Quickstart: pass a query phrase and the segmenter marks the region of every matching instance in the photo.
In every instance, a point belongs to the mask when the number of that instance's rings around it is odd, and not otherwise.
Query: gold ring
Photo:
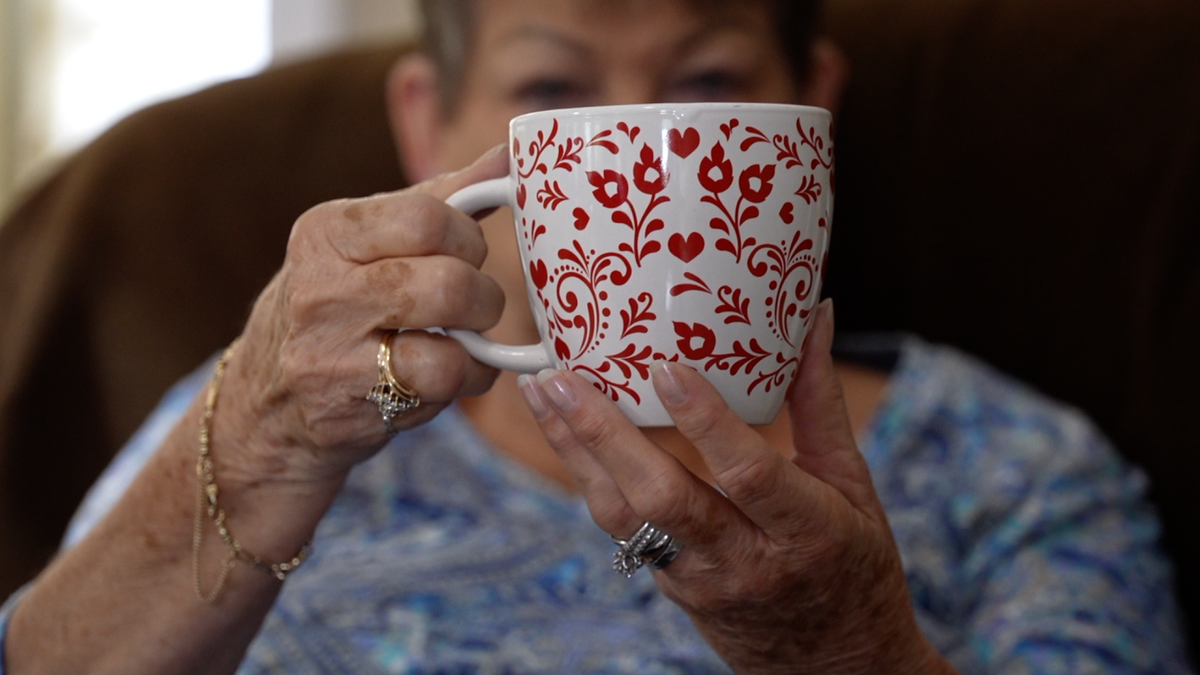
[[[379,347],[377,360],[379,375],[379,381],[370,391],[366,397],[367,400],[377,405],[382,416],[385,428],[389,437],[395,436],[397,432],[393,425],[393,420],[418,407],[421,401],[417,391],[400,381],[391,370],[391,341],[399,331],[389,330],[384,332]]]

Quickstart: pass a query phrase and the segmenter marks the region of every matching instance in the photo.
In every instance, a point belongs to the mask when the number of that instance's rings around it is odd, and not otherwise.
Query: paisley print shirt
[[[590,519],[585,504],[494,452],[457,410],[449,409],[431,423],[400,435],[372,460],[356,469],[316,533],[313,556],[286,584],[239,673],[689,674],[730,672],[680,610],[659,593],[649,573],[624,580],[610,569],[614,546]],[[860,443],[895,533],[918,621],[928,638],[962,673],[1187,673],[1172,595],[1170,567],[1156,549],[1157,519],[1142,498],[1147,483],[1141,473],[1124,464],[1085,417],[1024,387],[953,350],[906,338],[873,353],[896,360],[885,399]],[[72,523],[65,546],[73,544],[108,510],[209,377],[206,367],[175,387],[94,487]],[[17,600],[15,596],[0,617],[0,629]]]

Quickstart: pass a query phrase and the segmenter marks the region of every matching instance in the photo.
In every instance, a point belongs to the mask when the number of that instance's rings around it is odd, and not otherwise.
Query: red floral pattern
[[[602,306],[608,297],[605,285],[621,286],[629,281],[632,269],[625,257],[616,251],[597,254],[587,253],[577,241],[572,249],[559,249],[558,256],[561,263],[547,279],[555,285],[553,297],[556,305],[549,308],[548,325],[551,335],[555,336],[556,354],[563,360],[576,359],[597,347],[604,336],[601,331],[609,327],[605,319],[612,311]],[[572,346],[564,340],[567,334],[577,334],[576,346]]]
[[[720,216],[712,218],[709,223],[711,228],[725,235],[716,239],[715,249],[733,254],[737,262],[741,262],[744,249],[756,244],[756,238],[743,236],[743,229],[750,221],[759,217],[760,212],[756,204],[763,203],[771,194],[774,186],[775,166],[758,164],[751,165],[742,170],[737,181],[739,193],[732,209],[726,204],[725,195],[734,184],[732,162],[725,157],[724,146],[718,141],[713,147],[709,155],[701,161],[698,179],[702,187],[710,193],[701,197],[701,202],[713,205],[720,211]]]
[[[655,195],[662,191],[667,185],[668,177],[664,168],[662,159],[655,156],[649,145],[644,144],[640,154],[640,160],[634,165],[634,182],[639,191],[648,195]]]
[[[734,176],[732,162],[725,157],[724,148],[722,144],[718,142],[713,147],[709,155],[702,159],[698,178],[701,185],[706,191],[716,194],[724,193],[732,184]],[[713,170],[717,171],[716,177],[713,176]]]
[[[538,202],[553,212],[559,205],[568,200],[568,198],[563,192],[558,181],[551,182],[546,180],[542,189],[539,190],[536,196]]]
[[[622,309],[620,313],[622,320],[622,330],[621,335],[623,339],[637,333],[648,333],[649,329],[646,323],[657,319],[657,315],[649,311],[653,301],[653,296],[648,292],[642,292],[635,298],[629,298],[628,309]]]
[[[672,323],[678,337],[677,346],[683,357],[702,364],[703,370],[708,371],[714,368],[736,375],[740,372],[749,375],[761,361],[778,352],[766,349],[753,337],[745,345],[740,341],[735,340],[730,352],[717,352],[717,338],[715,332],[706,325],[699,323],[689,324],[677,321]]]
[[[790,242],[782,242],[778,245],[772,244],[763,244],[755,248],[749,257],[748,264],[751,273],[758,277],[773,275],[768,287],[775,293],[766,299],[768,325],[774,333],[794,348],[798,344],[791,334],[790,319],[801,311],[801,307],[812,295],[817,285],[822,266],[812,253],[816,242],[810,238],[804,238],[802,232],[797,231]]]
[[[775,174],[775,165],[750,165],[739,175],[739,187],[742,195],[746,200],[757,204],[765,201],[770,195],[773,188],[772,181]]]
[[[602,172],[587,172],[587,177],[590,184],[594,186],[593,195],[598,202],[605,207],[611,209],[617,208],[627,201],[629,187],[626,178],[615,171],[606,169]]]
[[[727,285],[721,287],[718,291],[718,297],[721,302],[715,309],[716,314],[729,314],[724,319],[725,324],[739,323],[752,324],[749,314],[750,308],[750,297],[743,297],[741,289],[735,289]]]
[[[709,357],[713,352],[716,346],[716,336],[712,329],[700,323],[687,324],[683,322],[673,321],[675,331],[678,336],[677,346],[682,355],[694,361],[701,361]]]
[[[656,359],[684,360],[709,373],[740,378],[746,394],[786,387],[798,367],[797,347],[809,322],[824,271],[818,238],[829,236],[825,217],[814,229],[811,208],[828,208],[824,193],[832,194],[832,137],[796,120],[795,133],[768,134],[733,117],[720,125],[718,134],[706,136],[701,127],[671,128],[662,133],[621,122],[583,137],[564,135],[557,119],[525,141],[515,138],[512,151],[518,179],[517,200],[525,214],[520,229],[529,255],[530,290],[544,314],[550,344],[565,366],[583,374],[613,400],[640,403],[649,395],[649,365]],[[658,234],[668,229],[659,208],[679,196],[676,181],[692,182],[701,192],[699,205],[712,210],[698,221],[709,226],[701,231],[674,226],[669,238]],[[669,287],[653,288],[633,281],[654,254],[666,249],[671,255],[663,260],[684,268]],[[545,223],[570,223],[580,239],[549,249],[537,243],[548,232]],[[748,278],[705,279],[714,264],[712,256],[729,256]],[[628,157],[632,164],[594,164],[587,153]],[[798,228],[788,237],[771,236],[767,219]],[[672,175],[697,149],[703,153],[688,176]],[[698,320],[694,309],[674,310],[670,302],[685,302],[687,307],[704,307],[713,320]],[[765,325],[775,337],[735,332]],[[609,249],[593,236],[612,242],[615,227],[627,233]],[[587,161],[583,185],[569,176]],[[526,193],[536,191],[536,205],[525,204]],[[670,341],[656,332],[669,325]]]

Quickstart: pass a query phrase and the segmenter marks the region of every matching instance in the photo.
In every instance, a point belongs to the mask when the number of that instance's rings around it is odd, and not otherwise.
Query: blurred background
[[[47,173],[59,160],[132,111],[149,104],[195,90],[218,81],[250,75],[274,63],[286,62],[349,45],[384,42],[412,34],[418,26],[411,0],[109,0],[0,0],[0,215],[23,189]]]

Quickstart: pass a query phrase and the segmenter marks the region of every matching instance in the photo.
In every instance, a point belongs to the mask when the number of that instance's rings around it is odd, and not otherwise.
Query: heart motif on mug
[[[696,129],[689,127],[686,131],[681,134],[678,129],[673,128],[668,131],[668,146],[671,151],[682,158],[687,158],[690,154],[696,150],[700,142],[700,136]]]
[[[582,231],[586,228],[590,221],[590,216],[582,207],[576,207],[573,212],[575,218],[574,225],[575,229]]]
[[[523,209],[525,205],[527,193],[526,186],[522,183],[518,188],[516,196],[518,207]]]
[[[690,262],[702,252],[705,246],[704,238],[699,232],[693,232],[686,238],[680,233],[676,233],[671,236],[668,241],[668,247],[672,254],[684,262]]]
[[[780,211],[780,219],[785,223],[791,225],[794,221],[794,205],[790,202],[785,202]]]

